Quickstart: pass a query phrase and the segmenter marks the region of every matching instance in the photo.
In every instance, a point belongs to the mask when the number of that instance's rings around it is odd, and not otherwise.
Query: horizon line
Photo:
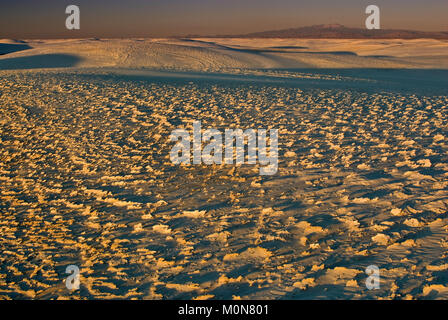
[[[415,32],[426,34],[443,33],[448,33],[448,30],[438,30],[428,31],[412,29],[380,28],[382,29],[366,29],[359,27],[353,27],[347,26],[337,23],[331,23],[329,24],[322,24],[308,25],[284,28],[274,29],[242,33],[226,34],[194,34],[194,33],[182,35],[176,34],[161,36],[142,35],[142,36],[135,35],[115,36],[102,36],[88,35],[83,37],[75,36],[51,36],[11,37],[0,35],[0,39],[14,40],[18,41],[23,40],[54,40],[58,39],[62,40],[77,39],[81,40],[84,39],[168,39],[191,38],[240,38],[247,37],[254,34],[292,30],[306,28],[328,26],[338,26],[336,27],[329,27],[324,29],[332,29],[336,30],[340,28],[351,29],[359,31],[376,32],[390,31]],[[309,37],[285,37],[291,39],[361,39],[357,37],[353,38],[337,37],[324,37],[311,38]],[[399,38],[382,38],[385,39],[401,39]],[[271,37],[274,38],[286,38],[284,37]],[[421,39],[425,37],[419,37],[415,39]],[[382,39],[381,37],[372,39]],[[268,38],[270,37],[264,36],[263,38]]]

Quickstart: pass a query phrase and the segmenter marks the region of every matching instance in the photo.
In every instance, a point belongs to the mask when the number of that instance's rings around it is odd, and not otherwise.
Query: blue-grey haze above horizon
[[[307,0],[303,1],[285,0],[270,1],[264,0],[164,0],[130,0],[126,1],[110,0],[89,1],[85,0],[43,0],[39,1],[25,0],[6,1],[2,0],[0,4],[0,38],[69,38],[92,37],[155,37],[176,36],[192,34],[206,35],[219,34],[237,34],[324,24],[338,23],[350,27],[363,27],[366,16],[364,12],[367,5],[374,4],[381,8],[381,29],[400,29],[430,31],[448,31],[448,0],[396,0],[392,1],[380,0],[342,0],[338,1],[322,0]],[[81,30],[66,30],[65,25],[65,7],[71,4],[79,5],[81,13]]]

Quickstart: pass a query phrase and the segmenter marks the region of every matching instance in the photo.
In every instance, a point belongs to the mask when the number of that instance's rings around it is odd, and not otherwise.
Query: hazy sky
[[[140,0],[78,0],[74,1],[58,0],[0,0],[0,38],[109,37],[157,37],[192,34],[235,34],[320,24],[339,23],[352,27],[363,27],[366,16],[364,12],[367,5],[376,4],[381,8],[381,29],[406,29],[432,31],[448,31],[448,0],[293,0]],[[81,13],[81,29],[68,31],[65,27],[65,7],[70,4],[79,5]]]

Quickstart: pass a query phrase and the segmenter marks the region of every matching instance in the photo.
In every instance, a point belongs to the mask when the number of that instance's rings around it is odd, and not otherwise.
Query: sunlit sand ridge
[[[54,67],[117,67],[154,68],[196,70],[214,70],[248,68],[425,68],[444,69],[448,68],[448,41],[428,39],[406,40],[338,40],[333,39],[307,40],[285,39],[187,39],[183,40],[165,39],[102,40],[35,40],[17,44],[17,51],[0,57],[0,69],[11,68],[23,68],[20,64],[28,63],[28,67],[52,67],[45,61],[46,55],[56,55],[57,59]],[[11,51],[11,40],[0,41],[0,54],[2,46],[8,45],[7,51]]]

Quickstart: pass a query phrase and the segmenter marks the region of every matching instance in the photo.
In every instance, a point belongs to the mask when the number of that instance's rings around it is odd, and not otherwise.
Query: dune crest
[[[140,68],[212,71],[243,69],[306,68],[404,68],[425,69],[429,68],[448,69],[448,41],[429,39],[406,40],[324,39],[172,39],[133,39],[127,40],[76,39],[72,40],[38,40],[29,41],[25,44],[13,44],[9,41],[0,41],[0,54],[2,49],[6,54],[0,55],[0,66],[9,63],[6,59],[22,59],[26,57],[34,61],[32,65],[41,68],[50,67],[45,63],[39,63],[47,55],[63,55],[77,57],[76,67],[97,67]],[[17,69],[29,68],[28,60],[23,60],[23,66],[17,65]],[[58,67],[71,67],[76,66],[70,63]],[[22,47],[27,50],[11,49]]]

